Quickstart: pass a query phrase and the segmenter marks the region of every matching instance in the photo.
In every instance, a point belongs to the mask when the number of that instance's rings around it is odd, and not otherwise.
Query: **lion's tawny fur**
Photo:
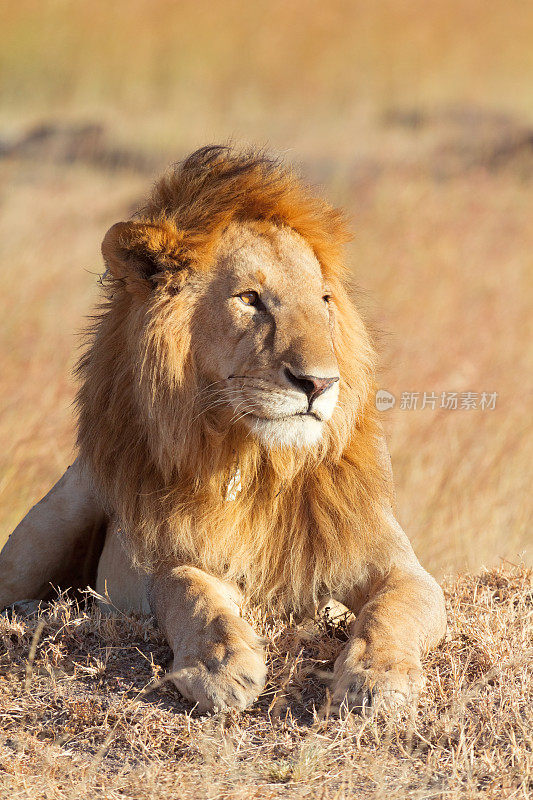
[[[204,148],[163,177],[136,218],[143,223],[133,241],[127,230],[117,238],[127,258],[139,258],[139,278],[121,272],[118,265],[105,280],[106,296],[78,368],[82,383],[78,396],[80,453],[110,514],[119,519],[137,563],[153,571],[165,565],[184,563],[239,582],[250,596],[266,604],[280,602],[291,608],[309,607],[323,594],[340,594],[356,583],[362,584],[368,567],[386,573],[397,556],[399,543],[384,518],[391,491],[389,476],[380,459],[379,430],[374,403],[374,352],[364,326],[349,298],[341,245],[349,238],[343,215],[304,187],[289,170],[257,153],[241,154],[227,148]],[[327,278],[336,307],[334,345],[341,375],[339,402],[320,445],[310,451],[268,449],[238,426],[224,427],[216,415],[203,407],[204,376],[199,371],[192,342],[191,322],[196,300],[194,274],[211,268],[220,238],[230,223],[255,219],[258,225],[289,226],[310,244]],[[238,466],[243,487],[232,502],[226,500],[227,485]],[[143,265],[152,277],[150,287],[142,274]]]

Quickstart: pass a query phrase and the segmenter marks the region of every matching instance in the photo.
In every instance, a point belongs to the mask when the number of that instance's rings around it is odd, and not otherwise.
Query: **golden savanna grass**
[[[533,9],[521,0],[448,2],[227,2],[31,2],[3,3],[0,37],[0,254],[2,275],[0,345],[0,542],[64,469],[74,451],[72,367],[79,354],[77,336],[97,297],[101,238],[111,224],[130,215],[161,168],[204,143],[234,137],[278,148],[351,217],[356,236],[349,250],[359,308],[372,327],[381,358],[379,384],[397,396],[396,408],[382,414],[389,435],[396,486],[398,515],[424,565],[439,577],[475,570],[477,577],[447,578],[451,636],[425,665],[429,686],[413,719],[322,723],[312,715],[326,697],[321,671],[327,672],[345,634],[342,621],[286,630],[277,621],[257,621],[271,637],[270,689],[259,705],[239,718],[198,720],[167,685],[138,696],[154,676],[162,677],[169,653],[158,633],[146,622],[102,620],[95,609],[74,609],[64,599],[44,614],[31,667],[29,659],[39,618],[3,620],[0,663],[0,797],[255,797],[526,798],[531,792],[531,590],[528,569],[497,568],[501,558],[531,564],[531,434],[533,194],[532,124]],[[400,409],[401,392],[425,392],[498,392],[495,410]]]

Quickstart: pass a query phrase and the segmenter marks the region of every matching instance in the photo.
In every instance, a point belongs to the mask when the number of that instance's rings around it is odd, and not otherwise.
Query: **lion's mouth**
[[[246,415],[254,419],[266,422],[283,422],[293,420],[297,418],[308,417],[316,420],[322,423],[322,419],[315,411],[302,411],[287,415],[269,416],[263,416],[250,412]]]
[[[283,414],[268,416],[259,413],[249,412],[243,421],[254,435],[268,447],[290,447],[298,449],[306,449],[315,446],[323,434],[325,421],[314,410],[297,412],[290,414]]]

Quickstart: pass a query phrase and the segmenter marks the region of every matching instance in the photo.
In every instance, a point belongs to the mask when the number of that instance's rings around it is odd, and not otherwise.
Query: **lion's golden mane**
[[[106,296],[92,327],[86,349],[78,368],[82,382],[78,397],[80,451],[109,514],[119,520],[137,564],[154,571],[169,564],[188,563],[243,584],[249,596],[267,605],[278,601],[291,608],[307,607],[326,592],[341,591],[363,577],[369,561],[386,571],[388,548],[382,539],[388,535],[383,510],[391,493],[390,478],[380,455],[379,430],[374,403],[374,353],[364,327],[349,297],[341,250],[348,237],[343,215],[304,187],[292,172],[258,152],[241,153],[225,147],[203,148],[166,174],[156,185],[146,206],[135,215],[140,224],[135,237],[124,234],[120,244],[126,258],[150,259],[155,271],[150,282],[116,266],[105,278]],[[309,451],[267,449],[240,426],[222,427],[215,412],[203,408],[202,382],[191,341],[195,301],[194,272],[211,268],[219,238],[232,221],[255,220],[267,225],[288,226],[302,236],[312,248],[328,281],[335,306],[334,345],[341,375],[339,402],[319,447]],[[239,467],[242,488],[233,501],[226,501],[227,485]]]

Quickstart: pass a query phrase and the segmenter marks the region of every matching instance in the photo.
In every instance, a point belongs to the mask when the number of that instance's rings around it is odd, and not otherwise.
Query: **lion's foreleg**
[[[96,530],[103,519],[103,514],[94,496],[88,479],[77,459],[44,498],[31,509],[9,537],[0,554],[0,609],[21,600],[40,599],[48,593],[51,582],[69,587],[78,580],[82,580],[84,564]]]
[[[363,602],[359,591],[342,600],[357,615],[351,633],[351,638],[335,663],[333,705],[337,708],[343,704],[350,709],[365,710],[382,705],[389,706],[415,700],[423,684],[421,661],[423,655],[443,638],[446,628],[446,619],[443,593],[439,585],[419,564],[413,554],[406,564],[392,567],[387,575],[370,587]]]
[[[257,697],[264,686],[266,670],[261,642],[249,624],[239,616],[240,595],[237,589],[193,567],[182,566],[154,577],[150,593],[152,609],[173,650],[174,656],[172,679],[181,693],[196,704],[200,711],[222,710],[231,708],[244,709]]]

